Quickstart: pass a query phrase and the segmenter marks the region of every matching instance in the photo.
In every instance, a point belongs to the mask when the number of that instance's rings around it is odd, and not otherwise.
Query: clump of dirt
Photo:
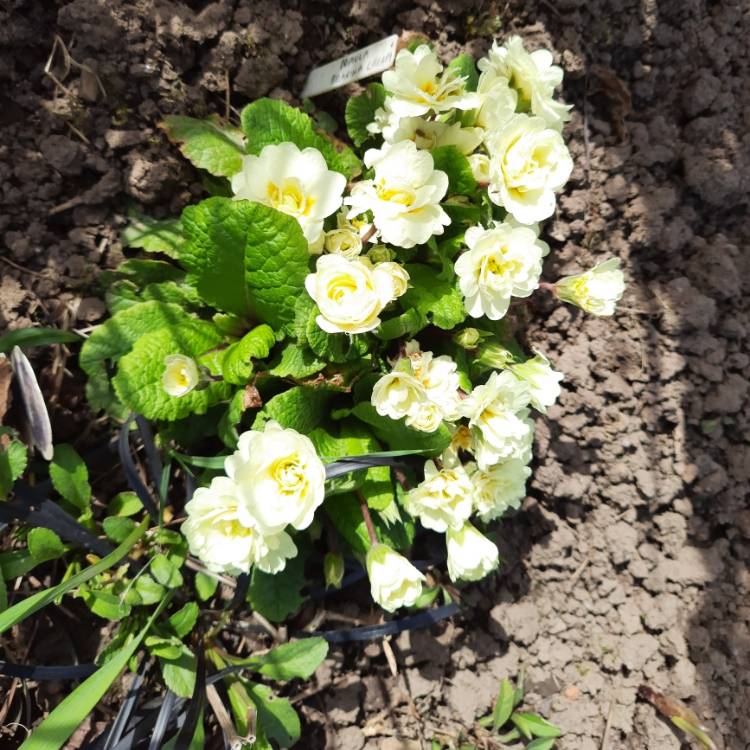
[[[158,215],[173,214],[202,192],[198,179],[155,126],[166,113],[204,115],[265,95],[295,100],[311,67],[406,28],[434,38],[440,51],[483,53],[494,34],[520,33],[532,47],[549,46],[567,71],[563,97],[577,108],[567,131],[577,169],[547,230],[553,249],[544,271],[550,280],[616,254],[623,259],[630,286],[615,318],[596,319],[542,300],[534,308],[529,337],[566,375],[561,401],[538,423],[537,466],[522,513],[500,526],[497,537],[506,564],[497,579],[465,591],[466,615],[431,631],[405,633],[393,642],[399,674],[394,678],[379,644],[336,649],[316,676],[321,692],[303,704],[314,745],[352,750],[421,747],[432,736],[458,736],[491,706],[499,680],[525,667],[530,704],[566,730],[560,749],[679,748],[681,740],[635,692],[641,682],[687,702],[705,721],[720,748],[739,750],[750,742],[750,606],[750,511],[747,503],[750,457],[748,314],[741,283],[750,273],[747,220],[749,178],[747,12],[741,2],[623,1],[615,15],[603,0],[547,2],[377,2],[354,0],[338,4],[236,0],[198,2],[11,0],[10,10],[0,10],[0,122],[6,135],[0,148],[1,328],[39,324],[86,327],[105,315],[96,277],[124,257],[117,235],[130,204]],[[346,93],[339,90],[315,102],[340,118]],[[349,603],[341,611],[361,619],[361,609]],[[44,73],[57,34],[61,45]],[[77,408],[79,424],[91,418]]]

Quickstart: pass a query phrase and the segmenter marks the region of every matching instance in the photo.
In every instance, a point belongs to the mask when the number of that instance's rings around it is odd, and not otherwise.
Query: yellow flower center
[[[416,197],[414,191],[408,188],[392,187],[388,187],[383,180],[377,185],[376,192],[378,197],[382,200],[407,206],[411,206]]]
[[[419,89],[429,96],[433,96],[437,90],[437,83],[433,80],[428,80],[422,84]]]
[[[485,272],[498,276],[514,274],[520,270],[521,265],[518,260],[512,259],[504,259],[508,250],[507,246],[502,246],[497,249],[495,254],[491,255],[486,259],[484,267]]]
[[[291,215],[297,216],[301,215],[308,216],[316,202],[315,198],[304,193],[299,182],[296,178],[287,178],[281,186],[269,181],[267,188],[267,194],[270,205],[278,210]]]
[[[305,486],[305,477],[304,468],[300,463],[296,455],[292,455],[275,460],[271,467],[271,474],[283,493],[288,494],[296,494]]]
[[[236,519],[223,519],[219,524],[222,535],[228,537],[246,537],[252,535],[252,530],[243,525]]]
[[[356,281],[352,276],[345,274],[341,274],[332,279],[327,286],[326,293],[327,298],[336,303],[341,304],[350,295],[357,292],[358,288]]]

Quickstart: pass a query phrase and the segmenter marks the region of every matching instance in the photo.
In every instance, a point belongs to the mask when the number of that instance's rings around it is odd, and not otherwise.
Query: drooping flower
[[[456,71],[450,68],[444,70],[435,53],[428,45],[421,45],[413,52],[403,48],[396,57],[394,68],[383,73],[382,82],[388,94],[387,101],[391,111],[399,117],[421,116],[431,111],[437,113],[453,109],[469,110],[478,107],[478,97],[474,94],[466,91],[464,78]]]
[[[362,333],[376,329],[381,322],[378,316],[384,307],[395,298],[394,280],[389,270],[373,266],[367,258],[359,257],[350,259],[340,255],[324,255],[318,259],[315,272],[306,277],[305,288],[317,305],[320,312],[316,319],[317,325],[323,330],[329,333],[345,332],[351,334]]]
[[[500,372],[494,371],[486,383],[475,387],[471,393],[461,403],[461,413],[468,418],[471,432],[476,435],[472,448],[480,468],[485,468],[505,459],[520,456],[527,448],[529,433],[533,431],[527,420],[530,395],[528,386],[508,371]]]
[[[404,508],[413,516],[419,518],[424,527],[443,533],[450,528],[459,529],[471,515],[473,504],[473,489],[470,479],[463,466],[459,463],[451,467],[445,467],[439,470],[433,460],[427,460],[424,469],[424,479],[419,485],[408,492],[404,498]]]
[[[490,182],[491,163],[489,158],[486,154],[480,153],[473,153],[468,158],[469,164],[471,168],[473,177],[480,186],[485,186]]]
[[[406,117],[399,120],[396,127],[384,130],[384,137],[387,143],[396,143],[407,140],[413,141],[419,149],[431,149],[446,146],[454,146],[463,154],[469,155],[479,146],[485,133],[479,128],[469,127],[462,127],[460,123],[449,124],[439,121],[433,121],[427,120],[422,117]]]
[[[612,258],[597,265],[593,268],[583,273],[562,278],[555,285],[556,295],[564,301],[577,306],[589,313],[600,316],[606,316],[614,314],[616,304],[623,295],[625,288],[624,276],[620,269],[620,258]]]
[[[405,424],[410,427],[417,430],[428,433],[435,432],[441,426],[444,416],[442,410],[438,404],[432,401],[428,400],[415,406],[406,417]]]
[[[543,119],[522,114],[516,114],[501,127],[487,136],[487,145],[491,160],[490,181],[488,192],[491,201],[503,207],[521,224],[533,224],[551,216],[555,208],[555,193],[563,187],[572,172],[573,162],[559,132],[546,127]]]
[[[200,382],[200,373],[196,362],[191,358],[181,354],[173,354],[167,356],[164,361],[165,367],[162,378],[162,385],[167,394],[174,397],[182,397],[194,389]]]
[[[372,598],[385,610],[392,612],[403,606],[411,606],[416,602],[422,591],[422,583],[425,579],[424,575],[404,557],[386,545],[378,543],[371,546],[366,555],[366,566],[370,582]]]
[[[393,287],[393,299],[400,297],[407,291],[410,277],[404,266],[394,261],[384,261],[374,265],[379,273],[387,273],[391,279]]]
[[[561,389],[559,384],[563,377],[563,373],[556,371],[552,368],[548,359],[541,352],[535,352],[535,356],[521,363],[513,364],[509,367],[514,375],[525,382],[529,388],[531,405],[541,412],[545,412],[547,408],[555,403],[560,394]]]
[[[212,571],[234,574],[247,573],[253,565],[268,573],[278,573],[285,567],[287,559],[294,557],[297,553],[297,549],[288,534],[282,530],[272,533],[265,533],[259,526],[256,519],[249,511],[239,488],[231,478],[221,476],[213,479],[210,486],[197,489],[185,507],[187,518],[181,527],[191,553],[195,555]]]
[[[456,362],[447,355],[434,356],[432,352],[421,350],[418,341],[409,341],[405,347],[405,352],[410,361],[413,373],[425,389],[428,399],[439,407],[441,414],[441,419],[452,421],[459,418],[458,406],[459,400],[459,378]]]
[[[288,524],[297,529],[305,529],[311,524],[315,510],[323,503],[325,492],[325,468],[309,438],[290,428],[282,428],[276,421],[268,421],[262,431],[251,430],[240,435],[237,450],[225,460],[225,472],[237,484],[247,511],[255,520],[264,533],[274,533],[280,531]]]
[[[512,458],[484,469],[477,467],[472,464],[466,465],[474,490],[474,510],[479,516],[483,522],[488,522],[503,515],[508,508],[518,508],[521,501],[526,495],[526,482],[531,473],[530,467],[519,458]]]
[[[267,205],[294,217],[299,223],[312,251],[317,253],[322,251],[323,220],[338,210],[342,204],[342,194],[347,182],[344,175],[328,169],[325,159],[317,149],[309,147],[301,150],[293,143],[286,142],[264,146],[259,155],[244,155],[242,170],[230,179],[235,200],[246,199]]]
[[[372,210],[374,226],[379,230],[383,242],[406,248],[425,243],[435,234],[442,234],[450,219],[439,203],[448,190],[448,178],[445,172],[434,169],[434,160],[428,151],[418,150],[413,141],[404,141],[393,145],[385,144],[382,149],[371,149],[366,152],[364,159],[366,166],[374,169],[374,179],[359,181],[352,188],[350,195],[344,202],[351,206],[350,217]]]
[[[537,287],[542,269],[542,258],[549,252],[549,248],[531,228],[506,223],[495,223],[488,229],[478,226],[470,227],[465,234],[465,243],[469,249],[458,258],[455,264],[455,271],[459,278],[459,287],[465,299],[465,306],[469,316],[478,317],[484,315],[492,320],[500,319],[506,315],[512,297],[529,297]]]
[[[509,87],[506,81],[485,73],[480,76],[477,92],[481,102],[475,118],[475,125],[484,130],[483,131],[485,141],[489,134],[502,127],[517,112],[518,96],[515,90]]]
[[[459,530],[449,529],[446,535],[447,555],[447,565],[450,578],[454,581],[477,581],[483,578],[498,566],[499,560],[499,554],[496,545],[476,529],[472,524],[467,522]]]
[[[511,36],[501,46],[494,42],[488,56],[479,60],[478,65],[486,86],[498,82],[504,83],[518,94],[518,111],[531,113],[542,118],[548,126],[559,131],[565,122],[570,119],[570,106],[554,99],[554,89],[562,83],[563,72],[560,67],[553,64],[552,54],[547,49],[540,49],[530,53],[525,50],[522,39],[518,36]]]

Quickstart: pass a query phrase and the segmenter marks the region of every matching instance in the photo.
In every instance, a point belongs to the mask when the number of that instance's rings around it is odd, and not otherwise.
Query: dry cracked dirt
[[[418,30],[435,39],[440,53],[485,52],[493,36],[519,32],[531,47],[548,46],[567,72],[562,96],[576,107],[566,132],[577,168],[546,231],[553,249],[544,271],[551,280],[614,254],[623,260],[630,286],[614,318],[596,319],[542,300],[533,307],[528,336],[566,375],[561,400],[538,425],[536,467],[522,511],[497,529],[504,565],[496,579],[467,589],[462,617],[391,641],[399,675],[392,676],[381,644],[334,648],[314,680],[320,691],[303,702],[306,748],[412,750],[434,737],[456,737],[490,708],[501,678],[525,669],[529,705],[565,729],[560,750],[668,750],[689,746],[635,692],[641,683],[683,700],[703,719],[720,749],[750,748],[750,557],[749,313],[744,290],[750,271],[747,212],[750,151],[749,7],[746,2],[683,0],[536,0],[503,2],[459,0],[305,2],[122,0],[6,0],[0,9],[0,269],[0,329],[37,324],[87,326],[105,315],[96,276],[124,258],[118,234],[130,204],[156,215],[171,215],[202,192],[198,177],[155,127],[164,113],[206,114],[265,95],[295,100],[310,68],[395,32]],[[59,440],[80,434],[92,421],[83,404],[80,374],[71,358],[68,372],[46,368],[43,379],[52,396]],[[343,600],[333,604],[343,621],[366,621],[375,614],[360,602]],[[43,72],[57,34],[79,66],[65,66],[59,48],[51,68],[60,86]],[[346,90],[319,98],[319,108],[341,119]],[[48,686],[36,696],[43,708],[65,690]]]

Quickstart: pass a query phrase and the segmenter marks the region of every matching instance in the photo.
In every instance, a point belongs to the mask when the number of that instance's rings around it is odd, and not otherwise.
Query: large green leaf
[[[342,173],[349,179],[362,172],[362,164],[352,150],[344,146],[338,151],[330,141],[316,132],[311,119],[308,115],[282,101],[262,98],[245,107],[241,114],[242,128],[248,139],[248,153],[257,154],[267,145],[292,141],[298,148],[314,147],[322,153],[330,169]]]
[[[211,175],[229,177],[240,171],[242,167],[242,158],[245,152],[243,133],[237,128],[223,124],[216,118],[200,119],[184,116],[172,115],[165,118],[159,125],[166,133],[170,140],[179,144],[181,153],[197,167],[207,170]]]
[[[91,406],[95,409],[108,409],[114,399],[106,361],[111,360],[115,362],[130,351],[135,343],[145,334],[165,328],[178,329],[187,320],[193,319],[178,305],[152,301],[134,305],[118,313],[94,330],[82,346],[79,361],[81,367],[90,379],[87,385],[87,395]]]
[[[165,356],[172,354],[181,354],[197,359],[221,343],[222,338],[211,323],[185,316],[179,327],[164,328],[142,335],[131,351],[119,360],[117,372],[112,382],[118,398],[132,411],[150,419],[177,420],[192,414],[204,414],[211,405],[228,398],[231,394],[231,386],[223,381],[212,381],[202,389],[195,389],[180,397],[170,396],[164,389],[162,380],[165,367]]]
[[[59,444],[54,447],[54,454],[49,468],[50,476],[53,486],[62,497],[81,511],[87,510],[91,501],[92,491],[89,482],[88,470],[84,461],[74,448],[68,444]]]
[[[0,634],[12,627],[65,593],[77,587],[110,568],[122,559],[138,541],[143,535],[148,527],[148,521],[144,520],[118,547],[95,564],[72,576],[58,585],[43,590],[19,602],[0,615]]]
[[[384,86],[380,83],[371,83],[363,93],[349,98],[346,105],[345,114],[345,120],[348,133],[353,143],[358,147],[374,135],[367,130],[367,125],[373,122],[376,110],[384,105],[386,94]]]
[[[445,330],[452,329],[465,319],[466,314],[461,296],[452,280],[441,279],[432,267],[422,264],[407,264],[406,268],[410,277],[410,287],[400,300],[401,306],[405,309],[414,308],[422,315],[426,317],[436,326]]]
[[[288,561],[284,570],[276,574],[267,574],[254,567],[251,577],[248,593],[248,600],[252,608],[273,622],[280,622],[298,610],[305,598],[300,593],[305,584],[304,569],[304,563],[300,555]]]
[[[20,750],[57,750],[65,744],[76,728],[94,708],[119,675],[138,648],[143,638],[169,601],[168,596],[159,605],[140,632],[133,638],[103,666],[66,696],[21,745]]]
[[[364,401],[355,405],[352,412],[356,417],[371,426],[376,436],[379,440],[395,450],[407,450],[424,451],[431,454],[439,454],[451,443],[451,433],[443,423],[434,433],[428,433],[412,429],[405,424],[403,420],[394,420],[388,417],[379,415],[371,403]]]
[[[326,365],[325,361],[317,357],[314,352],[306,346],[289,341],[281,352],[280,357],[273,365],[269,372],[276,377],[289,377],[300,379],[308,377],[322,370]]]
[[[294,306],[299,296],[304,294],[304,282],[309,270],[308,244],[297,221],[293,218],[267,206],[247,201],[238,201],[214,196],[184,210],[182,221],[190,241],[181,254],[181,263],[196,277],[198,292],[207,303],[221,310],[245,317],[255,317],[277,329],[291,323],[294,318]]]

